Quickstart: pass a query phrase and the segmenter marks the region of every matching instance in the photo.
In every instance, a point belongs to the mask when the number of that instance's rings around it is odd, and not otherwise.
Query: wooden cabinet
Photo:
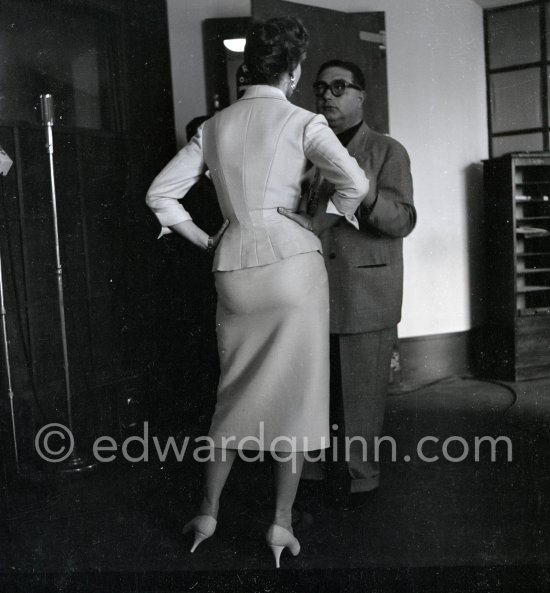
[[[485,372],[491,376],[507,380],[520,380],[546,376],[550,376],[550,153],[514,153],[486,161],[484,165],[485,193],[486,274],[487,323],[485,329],[483,356]]]

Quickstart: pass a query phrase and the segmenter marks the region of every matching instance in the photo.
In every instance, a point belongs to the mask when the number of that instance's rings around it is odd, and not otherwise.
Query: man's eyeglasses
[[[353,88],[359,90],[363,90],[359,86],[345,80],[338,79],[333,81],[329,84],[323,81],[318,81],[313,83],[313,87],[314,95],[319,98],[324,96],[326,92],[329,88],[334,96],[338,97],[342,95],[348,87]]]

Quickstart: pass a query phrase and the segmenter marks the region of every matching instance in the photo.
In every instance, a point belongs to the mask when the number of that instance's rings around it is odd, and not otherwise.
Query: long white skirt
[[[215,272],[215,279],[218,296],[217,319],[217,334],[221,373],[217,396],[217,402],[209,433],[216,447],[247,450],[308,451],[329,447],[329,311],[328,280],[323,258],[317,251],[294,256],[269,265],[227,272]]]

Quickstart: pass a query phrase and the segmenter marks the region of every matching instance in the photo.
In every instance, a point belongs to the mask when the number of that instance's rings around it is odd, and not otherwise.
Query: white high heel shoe
[[[217,520],[209,515],[198,515],[184,526],[183,531],[184,535],[193,529],[195,536],[193,545],[190,551],[192,554],[200,544],[202,542],[213,535],[217,526]]]
[[[266,540],[273,553],[276,564],[276,568],[280,568],[280,557],[282,552],[285,547],[288,547],[293,556],[297,556],[300,551],[300,546],[299,542],[291,532],[284,528],[276,524],[272,524],[269,529],[266,535]]]

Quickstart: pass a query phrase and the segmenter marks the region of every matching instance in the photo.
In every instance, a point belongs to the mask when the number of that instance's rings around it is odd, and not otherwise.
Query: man
[[[370,181],[370,191],[356,213],[360,231],[343,221],[321,234],[324,256],[328,271],[331,303],[331,423],[338,438],[338,455],[343,471],[338,472],[333,464],[329,479],[330,491],[337,506],[346,509],[362,506],[379,486],[380,475],[378,463],[374,462],[374,440],[382,431],[391,357],[402,306],[403,278],[402,239],[412,231],[416,222],[409,157],[404,147],[392,138],[370,129],[363,120],[363,105],[365,98],[365,80],[360,68],[351,62],[332,60],[321,65],[313,87],[316,99],[317,111],[325,116],[331,128],[363,169]],[[312,182],[309,195],[309,215],[325,204],[333,189],[328,182],[317,179]],[[366,461],[361,442],[356,439],[351,446],[347,467],[342,465],[345,448],[344,437],[362,437],[367,445]]]

